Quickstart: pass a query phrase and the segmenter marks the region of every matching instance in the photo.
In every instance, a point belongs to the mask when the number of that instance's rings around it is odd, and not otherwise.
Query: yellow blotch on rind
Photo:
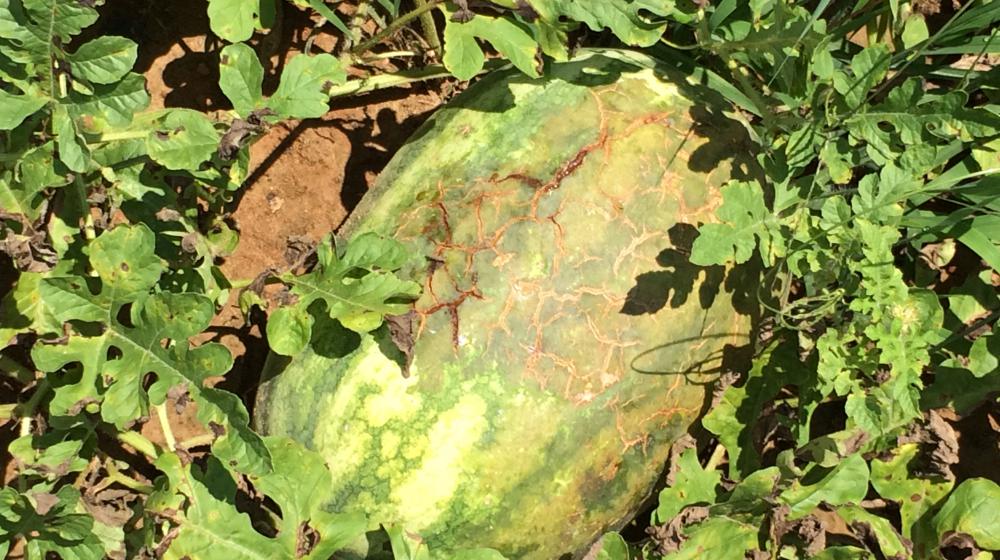
[[[327,459],[331,472],[335,490],[344,482],[350,480],[352,475],[364,461],[374,442],[367,432],[367,427],[381,427],[391,419],[408,420],[419,412],[422,402],[421,397],[407,391],[417,380],[415,375],[404,379],[398,365],[382,353],[374,342],[366,341],[362,350],[354,359],[349,369],[351,373],[344,378],[338,391],[324,396],[322,409],[328,411],[325,417],[338,420],[323,424],[323,429],[317,429],[314,438],[315,448],[335,450]],[[357,398],[362,389],[377,389],[359,405]]]
[[[451,500],[464,479],[463,464],[471,454],[472,449],[485,433],[488,427],[486,418],[487,404],[478,394],[465,394],[454,407],[441,413],[428,433],[428,453],[424,455],[422,463],[392,493],[391,498],[404,524],[411,530],[418,531],[431,525],[452,506]]]

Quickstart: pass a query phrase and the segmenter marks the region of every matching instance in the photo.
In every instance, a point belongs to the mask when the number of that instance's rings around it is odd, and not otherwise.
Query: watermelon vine
[[[9,464],[0,493],[0,556],[28,558],[330,558],[367,537],[374,557],[435,558],[420,535],[395,524],[365,536],[374,519],[325,509],[318,489],[330,486],[331,472],[320,455],[289,439],[254,432],[245,396],[222,388],[234,356],[211,338],[211,321],[232,297],[249,316],[270,312],[265,331],[275,356],[299,353],[319,326],[336,321],[355,334],[400,327],[397,318],[420,293],[400,241],[369,234],[345,241],[329,237],[288,267],[256,278],[227,278],[218,264],[235,250],[240,233],[229,218],[247,189],[253,143],[280,121],[320,119],[333,99],[419,82],[471,80],[509,66],[533,80],[586,48],[639,49],[725,99],[724,117],[746,132],[759,170],[722,186],[722,199],[685,256],[691,266],[760,266],[766,280],[753,286],[762,311],[751,359],[719,379],[711,409],[701,420],[700,445],[675,447],[665,484],[641,531],[609,532],[587,552],[589,558],[986,558],[1000,550],[998,474],[967,463],[970,452],[997,457],[1000,380],[1000,296],[1000,71],[997,67],[999,3],[990,0],[857,2],[630,0],[351,0],[209,0],[204,8],[215,42],[208,50],[231,110],[151,109],[145,76],[135,66],[143,44],[103,32],[100,0],[0,0],[0,250],[4,277],[0,290],[0,412]],[[339,41],[325,51],[308,37],[295,55],[276,51],[289,13],[308,13],[313,29],[331,29]],[[176,408],[193,407],[202,434],[179,442],[170,426]],[[468,541],[464,558],[503,558],[501,553]],[[284,287],[285,306],[262,297],[265,286]],[[987,444],[970,451],[971,431]]]

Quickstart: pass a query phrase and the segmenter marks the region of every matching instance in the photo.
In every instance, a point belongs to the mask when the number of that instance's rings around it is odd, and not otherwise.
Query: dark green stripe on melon
[[[734,293],[749,290],[719,268],[699,269],[685,260],[696,223],[710,221],[720,200],[718,189],[749,156],[740,128],[721,116],[724,106],[712,93],[636,54],[608,52],[553,66],[545,79],[533,80],[509,71],[486,77],[436,114],[394,158],[342,231],[344,237],[371,231],[403,241],[418,256],[412,277],[424,283],[424,294],[414,307],[415,353],[408,378],[385,353],[386,341],[327,327],[306,352],[290,361],[273,357],[258,400],[256,424],[267,434],[289,434],[324,454],[334,475],[329,504],[334,511],[363,510],[375,522],[398,523],[423,536],[442,557],[465,547],[494,547],[512,558],[551,559],[577,554],[602,533],[633,516],[664,467],[670,445],[703,413],[707,388],[717,374],[724,347],[746,344],[749,319],[734,306]]]

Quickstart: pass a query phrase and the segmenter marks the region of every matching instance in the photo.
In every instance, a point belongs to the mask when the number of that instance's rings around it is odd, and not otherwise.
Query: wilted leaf
[[[757,549],[757,534],[759,527],[742,523],[738,521],[724,517],[715,517],[690,527],[685,530],[687,538],[678,551],[662,556],[663,560],[699,560],[709,558],[716,560],[745,560],[748,552]]]

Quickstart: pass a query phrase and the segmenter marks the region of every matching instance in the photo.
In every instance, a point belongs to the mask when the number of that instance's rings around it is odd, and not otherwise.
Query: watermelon
[[[399,526],[420,537],[440,558],[461,557],[455,551],[469,547],[490,547],[513,559],[577,558],[606,530],[620,527],[637,513],[663,472],[671,446],[704,412],[728,351],[747,345],[753,283],[721,267],[699,268],[686,260],[698,223],[710,221],[720,201],[719,187],[731,178],[752,173],[750,153],[740,127],[724,117],[722,99],[687,76],[636,53],[591,50],[575,60],[551,65],[543,79],[531,79],[512,71],[488,75],[437,112],[395,156],[339,234],[345,238],[371,231],[403,242],[415,258],[407,274],[424,286],[411,311],[371,334],[358,335],[330,321],[316,327],[309,349],[292,358],[270,356],[256,406],[255,423],[261,432],[294,437],[324,456],[334,477],[327,504],[332,511],[362,511],[375,523]]]

